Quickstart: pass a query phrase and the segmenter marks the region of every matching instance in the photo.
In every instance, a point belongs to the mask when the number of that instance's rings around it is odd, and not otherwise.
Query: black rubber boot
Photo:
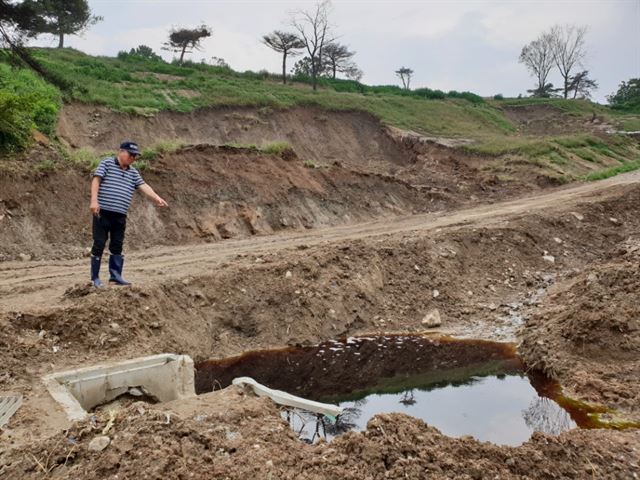
[[[114,283],[118,285],[130,285],[130,282],[126,281],[122,276],[122,273],[124,261],[124,256],[120,255],[110,255],[109,260],[109,267],[110,277],[109,282]]]
[[[103,287],[103,284],[99,278],[99,274],[101,262],[101,257],[91,256],[91,282],[93,287],[99,288]]]

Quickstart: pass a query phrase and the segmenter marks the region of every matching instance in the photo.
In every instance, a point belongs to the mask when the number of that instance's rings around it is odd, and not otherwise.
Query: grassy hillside
[[[595,135],[589,132],[560,135],[531,135],[521,131],[504,113],[505,108],[536,104],[548,104],[572,118],[589,118],[596,115],[619,128],[636,129],[638,117],[614,112],[607,108],[590,102],[553,99],[522,99],[486,100],[472,94],[455,92],[445,93],[425,89],[408,92],[392,86],[370,87],[347,81],[328,81],[315,93],[307,83],[296,82],[292,85],[282,85],[277,77],[261,72],[236,72],[228,68],[197,64],[181,66],[131,56],[123,58],[93,57],[71,49],[33,49],[33,54],[46,68],[75,86],[64,94],[64,101],[77,101],[104,105],[118,111],[152,115],[161,110],[189,111],[206,106],[250,106],[283,108],[301,105],[312,105],[332,110],[359,110],[371,113],[387,124],[429,135],[470,138],[477,141],[466,149],[482,155],[510,157],[513,161],[532,160],[558,177],[574,178],[573,163],[589,161],[596,170],[638,160],[638,151],[633,141],[620,136]],[[21,123],[33,126],[46,133],[52,133],[56,110],[60,105],[60,93],[28,71],[11,72],[0,56],[0,86],[11,85],[13,99],[0,96],[0,111],[17,98],[23,101]],[[23,146],[25,139],[4,135],[4,142]],[[3,128],[0,122],[0,143]]]

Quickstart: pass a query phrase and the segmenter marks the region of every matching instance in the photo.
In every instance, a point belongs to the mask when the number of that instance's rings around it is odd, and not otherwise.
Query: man
[[[137,169],[132,166],[136,159],[140,154],[139,146],[134,142],[126,141],[121,144],[117,157],[108,157],[101,162],[94,172],[91,185],[91,198],[90,209],[93,216],[93,245],[91,253],[91,282],[94,287],[99,288],[104,285],[99,278],[101,259],[107,240],[110,236],[109,282],[118,285],[131,285],[122,276],[124,259],[122,252],[126,223],[127,213],[135,190],[139,189],[159,207],[166,207],[167,203],[155,193],[151,187],[145,183]]]

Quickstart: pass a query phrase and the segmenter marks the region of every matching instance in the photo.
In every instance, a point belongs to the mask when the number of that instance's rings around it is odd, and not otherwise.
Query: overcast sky
[[[332,0],[331,22],[341,41],[357,52],[354,59],[364,72],[363,82],[370,84],[399,84],[394,72],[399,66],[408,66],[416,72],[411,86],[448,90],[469,90],[485,96],[501,93],[507,96],[515,96],[533,86],[534,81],[517,59],[522,46],[555,23],[573,23],[590,27],[587,38],[588,56],[585,66],[601,86],[593,98],[601,102],[624,80],[640,77],[640,0],[457,0],[443,1],[421,0]],[[172,53],[159,51],[171,26],[195,26],[203,22],[213,28],[213,36],[203,41],[203,50],[190,56],[195,60],[222,57],[236,70],[280,70],[280,56],[260,43],[260,36],[274,29],[288,29],[292,11],[313,8],[315,1],[223,0],[88,0],[95,14],[103,16],[105,20],[80,37],[69,37],[66,44],[92,54],[115,55],[118,51],[146,43],[170,60]],[[557,87],[562,82],[554,71],[551,80]],[[44,44],[56,45],[54,39]]]

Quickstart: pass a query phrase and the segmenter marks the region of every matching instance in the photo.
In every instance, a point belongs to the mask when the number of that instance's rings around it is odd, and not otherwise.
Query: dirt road
[[[127,260],[126,269],[127,276],[134,282],[153,282],[163,279],[184,277],[199,274],[239,255],[271,253],[286,249],[410,232],[427,233],[440,229],[449,229],[468,225],[486,226],[506,222],[519,216],[542,211],[570,210],[575,205],[601,200],[617,193],[626,186],[640,182],[640,172],[634,172],[602,181],[576,185],[514,200],[450,212],[399,217],[372,222],[267,236],[258,236],[241,240],[233,240],[201,245],[191,245],[176,247],[159,247],[131,253]],[[0,312],[16,311],[56,306],[64,301],[64,293],[69,287],[83,282],[88,276],[87,259],[73,261],[11,262],[0,264]]]

